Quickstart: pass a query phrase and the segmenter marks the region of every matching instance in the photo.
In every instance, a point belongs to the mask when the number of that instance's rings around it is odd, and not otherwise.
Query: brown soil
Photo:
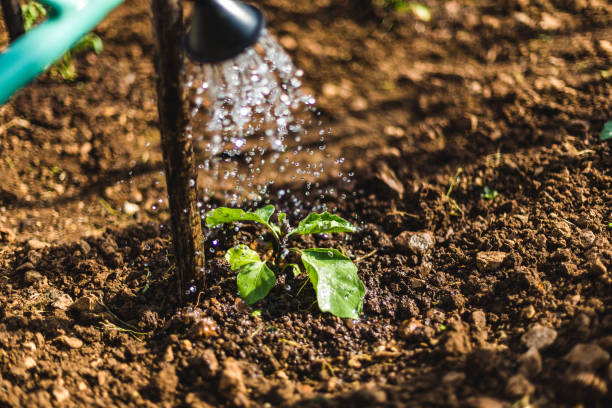
[[[45,75],[0,108],[0,406],[469,406],[476,407],[612,405],[612,227],[612,149],[597,137],[605,121],[612,118],[612,5],[602,0],[425,1],[434,17],[423,23],[409,13],[398,14],[371,0],[261,1],[271,28],[306,73],[306,85],[317,95],[319,108],[333,132],[328,140],[329,152],[342,155],[355,175],[352,187],[329,199],[340,215],[363,222],[361,231],[349,237],[316,238],[320,246],[341,246],[358,259],[359,273],[367,288],[363,319],[348,322],[317,311],[311,289],[296,295],[300,282],[284,281],[257,308],[263,311],[257,318],[236,295],[235,280],[221,254],[237,237],[216,232],[207,240],[207,289],[196,309],[176,305],[166,200],[159,150],[148,1],[133,0],[121,6],[95,30],[106,44],[104,54],[78,57],[78,79],[71,83]],[[415,232],[431,244],[425,251],[410,245]],[[126,200],[140,207],[132,216],[123,211]],[[483,198],[485,187],[499,195]]]

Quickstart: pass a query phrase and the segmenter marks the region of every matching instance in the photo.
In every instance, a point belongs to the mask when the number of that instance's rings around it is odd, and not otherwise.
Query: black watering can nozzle
[[[223,61],[237,56],[250,46],[254,45],[259,39],[265,25],[263,14],[258,8],[235,0],[195,0],[194,6],[190,21],[190,29],[186,36],[186,50],[189,57],[198,62],[205,62],[210,63]]]

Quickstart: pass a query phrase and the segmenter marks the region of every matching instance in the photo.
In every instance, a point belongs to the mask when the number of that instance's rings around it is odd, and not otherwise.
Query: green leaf
[[[483,189],[483,193],[481,193],[481,198],[483,198],[487,200],[492,200],[498,196],[499,195],[497,190],[492,190],[487,186],[486,185]]]
[[[282,212],[278,214],[278,224],[281,225],[284,223],[287,214],[283,212]]]
[[[262,261],[256,252],[244,245],[238,245],[227,251],[225,258],[230,264],[232,271],[238,271],[237,282],[238,288],[241,297],[249,306],[266,297],[266,296],[275,285],[276,281],[276,277],[273,271]]]
[[[306,234],[321,233],[350,232],[354,232],[358,229],[349,222],[341,217],[325,212],[320,214],[316,213],[311,213],[304,219],[299,222],[298,227],[288,235],[298,234],[302,235]]]
[[[225,259],[230,263],[231,269],[235,271],[246,264],[254,262],[260,262],[261,260],[259,256],[256,252],[245,245],[237,245],[227,251],[225,255]]]
[[[273,205],[268,205],[254,211],[253,213],[255,214],[262,220],[266,223],[268,223],[271,216],[274,213],[275,209]]]
[[[600,135],[600,141],[602,141],[612,139],[612,119],[611,121],[607,121],[604,125],[604,127]]]
[[[273,232],[278,236],[282,235],[281,234],[281,230],[279,226],[272,223],[269,223],[268,225]]]
[[[259,209],[254,212],[246,212],[240,209],[236,209],[224,207],[219,207],[214,210],[207,213],[206,216],[206,225],[210,228],[226,223],[246,221],[251,221],[263,224],[269,226],[268,222],[270,217],[274,211],[274,205],[269,205]]]
[[[287,268],[291,268],[291,270],[293,274],[294,277],[298,277],[301,273],[301,271],[298,265],[296,264],[289,264],[285,267]]]
[[[100,54],[103,50],[103,42],[100,37],[93,33],[88,33],[80,39],[72,49],[73,52],[77,54],[91,50],[93,50],[96,54]]]
[[[35,1],[29,1],[21,6],[22,16],[24,24],[24,30],[29,31],[33,27],[40,17],[46,17],[47,11],[43,5]]]
[[[365,288],[357,273],[357,268],[351,260],[334,249],[315,248],[302,251],[301,258],[317,295],[317,300],[320,311],[329,312],[338,317],[357,319],[362,311]]]

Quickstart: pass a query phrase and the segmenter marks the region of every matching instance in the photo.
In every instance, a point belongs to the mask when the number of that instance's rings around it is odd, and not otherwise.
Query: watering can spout
[[[195,61],[213,63],[233,58],[257,42],[265,25],[263,14],[258,8],[235,0],[196,0],[190,22],[191,26],[186,36],[186,47],[187,55]]]

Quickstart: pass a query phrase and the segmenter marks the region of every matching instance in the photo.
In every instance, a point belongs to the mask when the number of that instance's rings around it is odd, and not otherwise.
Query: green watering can
[[[6,102],[11,95],[47,69],[75,44],[82,37],[96,26],[109,12],[120,4],[123,0],[36,0],[50,7],[49,16],[46,20],[20,37],[0,54],[0,105]]]

